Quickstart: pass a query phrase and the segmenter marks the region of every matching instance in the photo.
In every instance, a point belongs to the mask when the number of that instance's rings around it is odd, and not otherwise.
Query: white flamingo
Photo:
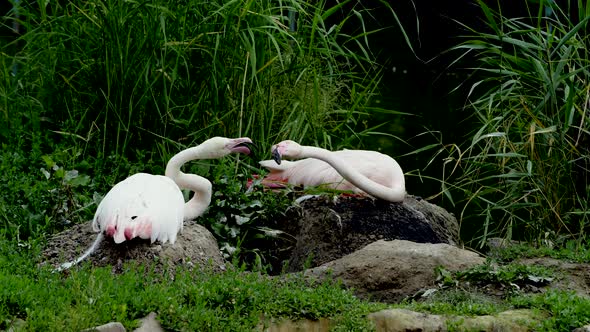
[[[274,160],[264,160],[259,163],[271,172],[264,178],[262,183],[275,187],[277,182],[284,182],[296,185],[311,186],[324,185],[334,189],[349,190],[359,194],[367,194],[371,196],[392,202],[400,202],[404,200],[406,194],[404,173],[398,163],[392,158],[387,155],[375,151],[361,150],[347,150],[333,151],[311,146],[303,146],[291,140],[286,140],[272,146],[272,155]],[[293,161],[282,161],[283,158],[290,159],[302,159]]]
[[[189,161],[197,159],[217,159],[232,153],[251,154],[250,146],[253,142],[248,138],[239,138],[233,139],[222,137],[212,137],[199,145],[182,151],[171,158],[166,167],[165,176],[142,173],[135,174],[116,184],[105,196],[99,205],[93,218],[92,225],[93,230],[99,233],[95,241],[85,253],[74,261],[62,264],[56,271],[66,269],[78,263],[93,253],[104,237],[112,237],[116,244],[138,237],[144,239],[149,239],[152,243],[156,241],[175,243],[178,233],[182,230],[183,222],[196,218],[203,214],[211,202],[212,188],[211,182],[205,178],[194,174],[185,174],[180,169],[183,164]],[[180,189],[188,189],[195,192],[193,198],[185,203],[183,195]]]

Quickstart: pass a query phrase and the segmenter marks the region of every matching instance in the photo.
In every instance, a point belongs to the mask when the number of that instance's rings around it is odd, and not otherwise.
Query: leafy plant
[[[0,156],[0,170],[4,175],[0,183],[0,187],[5,194],[0,200],[0,214],[2,221],[4,234],[12,238],[26,239],[31,235],[39,236],[44,232],[58,229],[69,223],[84,220],[88,215],[86,209],[93,204],[92,197],[89,190],[93,184],[88,175],[82,175],[75,169],[67,169],[59,164],[49,155],[45,155],[36,160],[31,156],[25,157],[23,151],[5,151]],[[66,153],[62,153],[62,156],[55,155],[60,161],[69,162],[64,160]],[[78,165],[84,168],[84,164]]]
[[[532,266],[512,263],[505,265],[497,265],[489,259],[486,263],[468,269],[464,271],[459,271],[452,273],[440,267],[436,269],[437,278],[443,287],[452,286],[457,286],[461,282],[467,282],[479,285],[495,284],[517,289],[518,287],[526,284],[541,285],[545,285],[552,281],[555,277],[555,272],[548,268],[540,266]]]
[[[562,235],[584,239],[589,223],[589,212],[590,120],[588,109],[590,74],[590,61],[587,50],[590,42],[587,26],[590,19],[588,3],[568,1],[560,5],[552,1],[528,2],[529,17],[508,18],[478,0],[487,24],[486,31],[478,31],[465,26],[468,33],[463,42],[452,49],[460,58],[473,57],[474,82],[469,88],[470,98],[466,107],[477,125],[466,145],[453,145],[438,152],[448,152],[445,162],[442,191],[449,200],[461,208],[460,217],[463,231],[481,247],[492,236],[536,241],[553,240]],[[550,9],[551,15],[546,15],[545,9]],[[570,15],[576,7],[576,15]]]
[[[281,267],[272,265],[278,259],[272,256],[278,243],[292,241],[289,235],[273,227],[275,223],[284,214],[291,202],[288,196],[288,191],[272,193],[266,192],[258,180],[253,180],[252,175],[241,173],[230,175],[231,164],[222,162],[213,170],[212,179],[214,186],[214,191],[211,204],[202,221],[215,235],[226,258],[238,263],[246,264],[249,268],[260,271],[270,269],[266,272],[279,273]]]

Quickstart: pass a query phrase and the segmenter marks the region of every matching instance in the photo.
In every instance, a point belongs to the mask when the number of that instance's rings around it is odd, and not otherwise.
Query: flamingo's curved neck
[[[185,203],[184,208],[184,221],[191,220],[201,215],[206,209],[211,202],[212,186],[211,182],[205,178],[194,174],[188,174],[184,173],[180,170],[183,164],[189,161],[197,159],[210,159],[208,152],[202,145],[182,151],[171,158],[166,167],[165,175],[170,178],[182,189],[189,189],[195,193],[192,199]]]
[[[341,176],[355,186],[364,191],[368,194],[378,198],[393,202],[400,202],[404,200],[406,194],[404,186],[391,188],[380,184],[373,181],[362,174],[354,168],[349,166],[340,159],[331,151],[320,148],[308,146],[302,146],[302,153],[301,157],[316,158],[324,161],[331,165]]]

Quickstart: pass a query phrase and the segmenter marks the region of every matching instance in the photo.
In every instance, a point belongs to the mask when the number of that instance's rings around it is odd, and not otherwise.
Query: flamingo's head
[[[113,238],[114,242],[118,244],[123,242],[128,241],[138,236],[133,228],[134,222],[137,217],[136,215],[131,216],[127,216],[121,213],[115,216],[109,220],[106,225],[104,232],[106,237]]]
[[[220,158],[232,153],[239,153],[248,155],[252,154],[251,148],[253,144],[251,139],[247,137],[235,138],[213,137],[200,144],[198,159],[215,159]]]
[[[252,149],[253,143],[251,139],[247,137],[241,137],[243,138],[228,139],[228,140],[225,144],[225,149],[229,151],[231,153],[240,153],[248,155],[252,154]]]
[[[282,159],[298,159],[302,152],[302,147],[297,143],[293,141],[289,140],[285,140],[273,145],[271,149],[272,153],[272,158],[277,164],[281,164]]]
[[[113,239],[117,244],[125,241],[126,239],[124,235],[124,228],[122,228],[119,222],[114,220],[111,220],[108,224],[107,222],[104,232],[106,237],[108,237],[113,238]]]

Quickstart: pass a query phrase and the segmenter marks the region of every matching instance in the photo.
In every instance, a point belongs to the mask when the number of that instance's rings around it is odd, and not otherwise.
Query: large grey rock
[[[119,244],[115,244],[111,239],[105,239],[94,254],[86,259],[96,266],[102,266],[113,265],[116,273],[124,262],[133,260],[147,267],[154,265],[158,268],[167,268],[182,264],[192,267],[198,267],[211,268],[215,270],[224,270],[226,264],[220,252],[216,239],[206,228],[194,222],[186,222],[183,230],[173,245],[169,243],[163,244],[156,242],[151,244],[149,240],[136,239]],[[56,267],[65,262],[71,261],[79,256],[90,246],[97,236],[92,230],[90,222],[82,224],[75,225],[68,229],[51,237],[43,253],[43,263]]]
[[[396,302],[424,288],[435,286],[436,279],[435,267],[442,266],[449,271],[460,271],[484,263],[485,259],[473,252],[465,250],[446,244],[425,244],[402,240],[387,241],[379,240],[355,252],[338,259],[305,271],[304,275],[314,278],[337,278],[342,280],[344,285],[353,288],[358,295],[375,300],[386,302]]]
[[[437,332],[448,331],[448,326],[453,326],[453,331],[512,332],[519,332],[532,331],[530,326],[544,318],[542,316],[526,309],[505,311],[493,316],[489,315],[470,317],[434,315],[416,312],[404,309],[387,309],[369,315],[368,319],[374,322],[377,332],[401,332],[410,331]]]
[[[442,208],[426,201],[412,196],[407,196],[403,203],[394,203],[368,198],[339,196],[335,199],[324,195],[305,200],[299,205],[287,211],[285,219],[275,225],[296,239],[295,243],[289,243],[292,248],[288,257],[283,257],[288,263],[287,272],[301,271],[305,267],[314,267],[347,255],[377,240],[407,240],[419,243],[444,243],[452,245],[459,245],[459,227],[455,217]]]

